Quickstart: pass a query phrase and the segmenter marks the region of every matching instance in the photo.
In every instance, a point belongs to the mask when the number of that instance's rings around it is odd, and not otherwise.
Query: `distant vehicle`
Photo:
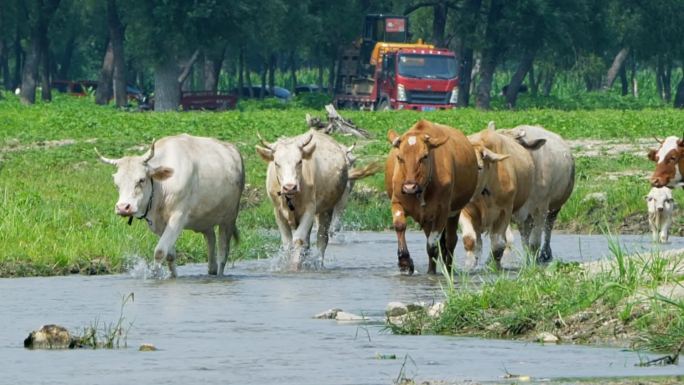
[[[238,97],[236,94],[211,91],[182,91],[181,94],[180,106],[183,111],[194,110],[208,110],[219,111],[236,108]],[[139,109],[142,111],[154,110],[154,95],[148,98],[146,96],[139,105]]]
[[[299,85],[295,87],[295,92],[294,90],[295,95],[300,95],[306,93],[316,93],[325,92],[322,88],[315,84],[309,84],[305,85]]]
[[[94,80],[79,80],[75,81],[67,80],[53,80],[51,86],[51,87],[59,92],[77,96],[86,96],[90,92],[96,90],[98,86],[98,82]],[[129,84],[127,87],[127,97],[129,101],[136,101],[141,104],[145,99],[145,95],[138,87]]]
[[[238,88],[233,88],[229,93],[237,95],[242,99],[251,99],[249,98],[257,99],[261,98],[262,92],[262,86],[251,86],[251,94],[249,86],[243,86],[241,92],[239,92]],[[281,101],[285,102],[289,100],[292,96],[291,92],[284,88],[275,86],[272,90],[268,88],[264,88],[263,91],[264,98],[273,97]]]

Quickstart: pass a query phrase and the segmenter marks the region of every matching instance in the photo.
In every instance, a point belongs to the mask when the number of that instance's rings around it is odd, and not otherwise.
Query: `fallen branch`
[[[336,131],[344,134],[357,136],[363,138],[370,138],[370,133],[366,130],[357,126],[350,120],[343,118],[336,110],[332,104],[324,106],[328,115],[326,124],[319,118],[306,114],[306,122],[309,127],[330,134]]]

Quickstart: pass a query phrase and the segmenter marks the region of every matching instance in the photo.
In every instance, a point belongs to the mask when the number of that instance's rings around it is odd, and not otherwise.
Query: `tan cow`
[[[414,264],[410,256],[405,240],[406,216],[412,217],[419,224],[427,237],[428,273],[436,274],[436,262],[441,248],[444,261],[447,267],[451,267],[453,252],[457,242],[457,232],[458,220],[461,210],[470,200],[476,188],[478,177],[478,167],[476,155],[472,145],[461,131],[425,120],[421,120],[400,136],[393,130],[388,130],[388,139],[393,146],[386,161],[385,182],[387,193],[390,198],[393,223],[398,239],[398,264],[400,271],[412,274],[414,270]]]
[[[530,214],[514,215],[513,219],[519,228],[523,245],[531,252],[537,256],[538,262],[549,262],[552,258],[552,253],[550,245],[551,233],[556,219],[562,207],[571,195],[574,187],[575,164],[569,145],[558,135],[539,126],[522,125],[511,129],[499,130],[504,134],[510,136],[526,147],[534,148],[541,139],[546,143],[538,149],[530,152],[535,166],[535,173],[533,186],[526,204]]]
[[[208,266],[209,274],[222,276],[230,246],[230,237],[238,238],[236,223],[240,199],[244,186],[244,170],[241,155],[234,145],[211,138],[199,137],[184,134],[163,138],[153,143],[149,151],[142,156],[130,156],[117,159],[106,158],[98,153],[101,161],[118,167],[113,179],[120,193],[115,208],[116,214],[129,218],[129,225],[133,218],[145,219],[153,232],[160,237],[154,253],[156,261],[167,260],[172,276],[176,277],[175,256],[175,243],[183,229],[190,229],[203,234],[207,243],[209,261]],[[219,252],[216,256],[216,236],[214,228],[217,224],[219,228]]]
[[[281,234],[282,247],[287,250],[294,249],[291,263],[295,269],[301,268],[303,252],[308,249],[311,230],[315,219],[318,224],[317,247],[323,259],[329,238],[329,229],[335,208],[350,187],[348,183],[350,179],[360,179],[373,174],[379,170],[371,168],[356,170],[349,170],[350,160],[347,156],[348,150],[329,136],[313,129],[304,134],[289,138],[282,138],[272,144],[263,141],[261,146],[256,146],[257,153],[268,163],[266,186],[270,198],[274,206],[274,215]]]
[[[524,216],[529,215],[529,209],[526,205],[532,185],[535,167],[532,158],[527,150],[512,138],[496,132],[492,121],[488,128],[478,133],[468,136],[475,149],[478,160],[481,166],[476,193],[463,210],[459,222],[462,231],[464,248],[466,252],[466,269],[477,266],[482,244],[481,237],[483,233],[489,233],[491,244],[491,253],[496,266],[500,268],[501,259],[506,245],[506,233],[513,214]]]
[[[654,187],[675,187],[684,186],[684,138],[679,138],[671,135],[662,141],[656,139],[660,144],[659,148],[650,150],[648,154],[648,158],[656,163],[656,168],[651,178],[651,185]]]

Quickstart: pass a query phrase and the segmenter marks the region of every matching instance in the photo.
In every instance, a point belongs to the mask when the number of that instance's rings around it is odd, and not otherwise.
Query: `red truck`
[[[458,66],[455,54],[450,50],[436,48],[432,45],[421,43],[406,43],[408,19],[403,16],[367,15],[364,31],[364,40],[344,51],[338,65],[338,75],[335,90],[334,102],[338,108],[354,108],[370,110],[405,109],[427,111],[441,109],[450,109],[456,106],[458,95]]]

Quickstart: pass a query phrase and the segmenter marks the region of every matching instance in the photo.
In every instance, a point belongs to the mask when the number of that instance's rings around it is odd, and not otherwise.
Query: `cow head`
[[[486,191],[487,184],[489,180],[491,171],[491,166],[496,163],[511,157],[507,154],[500,154],[490,150],[481,143],[477,142],[476,143],[472,143],[474,148],[478,166],[478,181],[474,197]]]
[[[152,167],[149,163],[150,159],[154,156],[154,150],[155,144],[153,141],[149,154],[141,156],[133,156],[116,159],[107,158],[103,156],[95,149],[101,162],[113,165],[117,167],[117,172],[113,174],[114,183],[117,187],[119,193],[119,197],[115,207],[115,213],[121,216],[130,217],[144,217],[147,213],[152,198],[153,180],[163,181],[172,176],[174,172],[172,168],[162,166],[158,167]]]
[[[256,149],[261,158],[268,162],[273,162],[277,179],[280,186],[279,195],[291,196],[299,192],[301,188],[303,160],[307,160],[311,158],[316,146],[312,141],[313,135],[311,132],[303,136],[299,136],[294,138],[282,139],[273,144],[268,143],[261,139],[261,146],[257,145]]]
[[[448,136],[436,137],[432,137],[428,135],[412,129],[400,137],[394,130],[388,130],[388,141],[398,150],[393,152],[396,157],[396,164],[398,168],[398,175],[395,170],[395,177],[400,178],[402,194],[419,194],[423,192],[429,183],[431,178],[432,168],[431,150],[440,146],[448,140]]]
[[[682,175],[680,171],[680,163],[684,162],[684,141],[674,136],[671,136],[662,141],[658,140],[660,144],[660,148],[650,150],[648,154],[648,158],[656,163],[656,168],[650,179],[652,187],[665,187],[663,186],[674,187],[682,184]]]
[[[659,188],[653,187],[645,198],[646,198],[649,213],[653,213],[666,211],[671,212],[674,207],[674,200],[672,194],[672,190],[666,187],[661,187]]]

